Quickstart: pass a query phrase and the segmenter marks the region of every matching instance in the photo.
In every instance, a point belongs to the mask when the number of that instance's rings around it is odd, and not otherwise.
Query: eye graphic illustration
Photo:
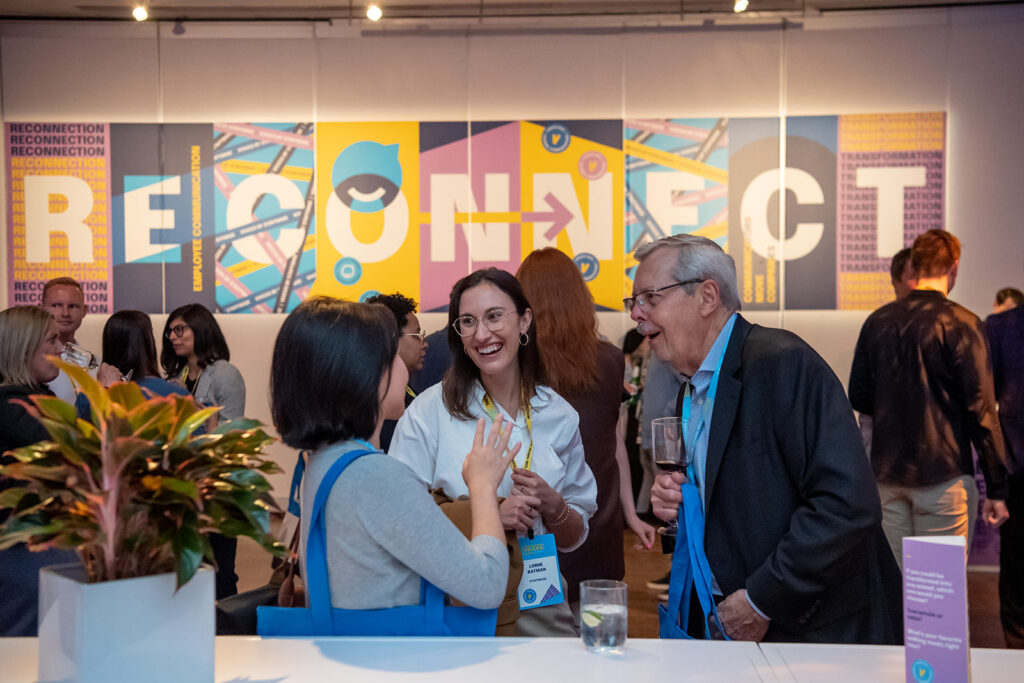
[[[334,164],[331,177],[335,192],[341,201],[352,210],[362,213],[374,213],[388,207],[397,195],[402,183],[402,169],[398,159],[399,144],[385,145],[372,141],[360,141],[349,146],[340,153]]]

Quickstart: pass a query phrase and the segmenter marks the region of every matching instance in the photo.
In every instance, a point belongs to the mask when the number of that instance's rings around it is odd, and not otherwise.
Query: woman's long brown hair
[[[571,258],[559,250],[550,247],[532,252],[522,263],[517,272],[517,276],[531,305],[537,330],[539,350],[549,385],[561,395],[576,395],[595,389],[599,380],[597,370],[597,324],[593,298],[579,270]]]

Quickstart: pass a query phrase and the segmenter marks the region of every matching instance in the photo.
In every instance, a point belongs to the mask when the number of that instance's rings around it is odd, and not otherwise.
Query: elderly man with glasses
[[[823,359],[803,341],[788,331],[752,325],[740,316],[734,262],[716,243],[701,237],[679,234],[639,248],[633,295],[624,302],[655,354],[686,377],[676,407],[684,422],[684,441],[693,464],[687,473],[660,473],[651,492],[655,513],[664,520],[673,519],[688,495],[673,564],[670,600],[682,593],[702,598],[678,601],[680,612],[663,617],[662,636],[677,636],[683,623],[691,636],[751,640],[893,644],[902,641],[900,574],[882,533],[879,498],[842,385]],[[690,560],[700,571],[685,571]]]

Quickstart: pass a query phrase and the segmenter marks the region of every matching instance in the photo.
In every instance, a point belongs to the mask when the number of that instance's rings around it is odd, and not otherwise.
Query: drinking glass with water
[[[91,351],[72,342],[66,342],[62,355],[62,359],[67,362],[71,363],[88,370],[96,369],[99,365],[99,361]]]
[[[584,644],[588,650],[595,652],[621,653],[624,648],[628,629],[628,613],[627,584],[621,581],[607,580],[587,580],[581,582],[580,599],[580,629]]]

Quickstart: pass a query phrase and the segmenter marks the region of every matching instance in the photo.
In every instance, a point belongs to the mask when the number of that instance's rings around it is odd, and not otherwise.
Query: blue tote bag
[[[332,607],[327,575],[325,518],[324,509],[327,498],[336,480],[352,461],[375,451],[363,449],[348,452],[332,465],[317,489],[310,523],[306,551],[306,574],[307,608],[291,608],[260,606],[257,610],[257,633],[263,636],[494,636],[498,611],[446,605],[444,592],[422,578],[420,604],[373,610],[352,610]]]
[[[704,518],[698,488],[692,484],[692,475],[681,487],[683,501],[679,508],[679,518],[683,522],[679,525],[677,540],[672,563],[668,603],[658,607],[660,628],[659,637],[665,639],[693,639],[687,632],[692,591],[695,587],[704,618],[703,631],[706,640],[711,637],[708,621],[709,617],[713,618],[716,624],[720,624],[712,593],[712,576],[704,549]],[[719,625],[719,631],[724,634]]]

